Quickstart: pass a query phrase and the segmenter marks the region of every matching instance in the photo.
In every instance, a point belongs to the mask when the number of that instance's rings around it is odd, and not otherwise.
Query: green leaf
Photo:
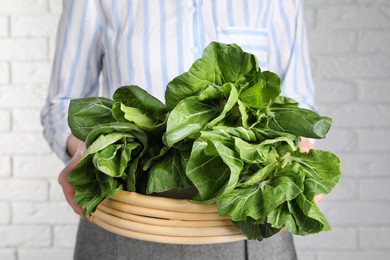
[[[254,142],[258,141],[256,133],[251,129],[247,129],[243,127],[235,127],[219,126],[215,126],[217,127],[213,127],[212,134],[217,135],[224,136],[225,139],[229,139],[233,140],[233,137],[237,137],[249,142]],[[205,133],[206,135],[206,130]]]
[[[288,202],[285,202],[269,213],[267,217],[267,221],[272,227],[276,228],[280,228],[284,227],[286,231],[287,231],[293,234],[298,234],[299,232],[299,228],[296,223],[295,219],[292,213],[290,212]]]
[[[133,160],[134,160],[136,156],[133,155],[136,154],[141,154],[142,147],[141,146],[139,143],[133,142],[130,141],[129,143],[126,141],[121,150],[120,159],[119,172],[121,173],[125,173],[126,168],[128,167],[128,163]]]
[[[253,82],[242,90],[240,94],[240,99],[247,107],[256,109],[260,109],[268,106],[272,100],[279,96],[281,92],[280,82],[280,78],[275,74],[269,71],[265,71],[261,73],[261,77],[256,78],[254,82]]]
[[[279,96],[281,92],[281,86],[280,88],[281,82],[280,77],[276,74],[272,72],[268,71],[264,71],[263,73],[262,71],[262,75],[265,80],[265,86],[263,86],[261,90],[263,102],[263,104],[267,104],[272,100],[273,100]]]
[[[112,115],[111,110],[114,102],[110,99],[102,97],[89,97],[87,98],[75,99],[71,100],[69,107],[68,120],[68,124],[70,128],[73,135],[79,139],[84,141],[90,132],[96,125],[114,122],[115,120]]]
[[[220,89],[213,85],[209,85],[201,91],[200,92],[198,96],[200,102],[201,101],[216,100],[220,100],[223,96],[221,95],[223,95]]]
[[[222,160],[229,168],[230,170],[230,174],[228,179],[227,179],[223,188],[219,193],[219,195],[231,192],[236,186],[238,182],[241,171],[243,170],[244,164],[239,158],[238,154],[236,152],[225,145],[220,141],[211,140],[212,144],[214,145],[215,149]]]
[[[266,238],[268,238],[280,232],[281,228],[273,228],[270,224],[266,223],[262,224],[253,224],[242,221],[238,222],[233,222],[237,227],[241,229],[242,233],[249,239],[251,240],[255,239],[259,241],[261,241]]]
[[[262,95],[262,88],[266,85],[265,80],[261,79],[260,79],[253,85],[244,89],[240,94],[240,99],[245,105],[247,107],[261,109],[264,105]]]
[[[75,167],[71,172],[68,177],[68,183],[72,185],[75,189],[75,194],[74,201],[79,205],[84,206],[83,212],[84,216],[94,212],[99,203],[105,199],[105,196],[102,196],[102,191],[105,193],[110,193],[106,189],[102,190],[97,176],[100,173],[95,168],[91,159],[92,155],[88,155],[83,157],[79,163]]]
[[[197,97],[190,97],[181,101],[170,113],[168,117],[167,123],[167,127],[166,131],[163,136],[163,140],[164,144],[170,147],[176,143],[194,134],[196,134],[215,116],[216,112],[214,107],[203,103],[199,101]]]
[[[258,184],[263,181],[268,179],[270,176],[275,174],[277,168],[277,164],[275,163],[271,163],[261,168],[248,178],[245,180],[246,181],[239,186],[242,187],[248,187],[253,185]]]
[[[297,162],[301,165],[302,169],[306,176],[305,181],[305,194],[309,195],[313,197],[318,194],[326,194],[330,192],[334,187],[337,183],[340,177],[340,162],[338,157],[332,153],[326,151],[318,150],[311,150],[307,153],[294,153],[293,160]]]
[[[191,183],[185,174],[185,168],[183,168],[183,161],[184,159],[181,152],[177,150],[172,150],[162,158],[162,160],[157,161],[152,167],[150,171],[150,175],[149,180],[147,184],[147,188],[146,193],[151,194],[157,192],[162,192],[170,190],[175,188],[180,189],[184,189],[188,188],[193,187]]]
[[[330,231],[330,226],[325,217],[316,204],[313,200],[309,200],[301,193],[297,198],[297,199],[289,202],[289,209],[292,213],[297,224],[298,228],[298,235],[304,235],[316,233],[323,231]]]
[[[133,123],[142,129],[146,131],[151,131],[156,130],[163,127],[164,126],[164,122],[159,121],[148,114],[147,112],[137,108],[133,107],[128,107],[123,104],[119,102],[115,102],[113,106],[112,111],[114,117],[117,121],[121,122],[125,122],[127,121]]]
[[[194,143],[188,163],[187,162],[186,173],[188,177],[197,189],[199,193],[199,199],[197,200],[203,201],[208,200],[214,198],[223,187],[230,176],[230,170],[229,168],[218,155],[214,156],[207,155],[205,152],[206,147],[211,144],[199,138]]]
[[[231,192],[217,197],[217,201],[218,211],[221,216],[230,216],[233,221],[254,221],[258,223],[264,222],[266,218],[262,192],[260,188],[255,186],[244,188],[236,188]]]
[[[119,88],[114,92],[113,96],[113,100],[123,104],[127,107],[131,107],[139,109],[140,111],[144,111],[148,114],[152,115],[154,118],[159,119],[163,121],[168,110],[166,106],[160,101],[156,98],[143,89],[134,85],[129,86],[123,86]]]
[[[269,127],[276,130],[291,133],[303,137],[320,139],[325,137],[331,126],[332,121],[331,118],[327,117],[320,116],[315,112],[311,110],[302,108],[294,108],[290,107],[288,108],[271,108],[271,116],[269,122]]]
[[[290,201],[294,199],[303,192],[304,188],[303,181],[304,183],[304,174],[302,173],[298,175],[296,174],[279,174],[273,178],[270,182],[266,183],[263,187],[263,191],[264,205],[266,214],[268,214],[280,205],[287,201]]]
[[[242,127],[247,128],[249,128],[249,118],[248,109],[245,105],[244,103],[239,100],[236,102],[238,103],[238,107],[241,117],[241,121]]]
[[[131,191],[135,191],[136,172],[138,171],[138,160],[146,154],[147,140],[145,133],[141,130],[132,124],[124,123],[111,123],[97,127],[87,136],[88,148],[80,161],[70,173],[68,177],[68,181],[75,189],[76,193],[75,198],[76,203],[84,207],[84,214],[88,214],[92,213],[100,202],[106,198],[111,196],[119,189],[123,189],[122,184],[126,184],[127,190]]]
[[[221,121],[225,118],[227,113],[232,110],[232,109],[237,102],[238,100],[238,93],[236,88],[233,84],[228,83],[224,85],[225,87],[228,86],[229,90],[229,97],[222,111],[219,116],[215,118],[210,122],[209,121],[208,126],[212,127]]]
[[[114,123],[103,124],[95,126],[91,132],[90,132],[85,141],[87,147],[89,147],[99,136],[104,135],[115,132],[117,133],[128,134],[132,136],[140,142],[145,147],[147,147],[148,141],[147,135],[146,135],[144,131],[135,125],[131,123],[123,122],[112,122]]]
[[[137,172],[140,171],[139,168],[139,161],[141,156],[139,156],[133,159],[134,160],[129,161],[128,171],[126,185],[126,190],[131,192],[135,192],[142,184],[143,183],[137,183]]]
[[[99,151],[94,154],[92,159],[96,169],[112,177],[119,177],[124,173],[119,171],[120,165],[120,159],[116,156],[118,152],[121,148],[121,145],[117,144],[118,145],[110,145]]]
[[[236,151],[239,153],[241,161],[248,163],[254,163],[259,162],[260,156],[257,150],[258,150],[258,144],[253,144],[245,141],[240,138],[236,137],[235,136],[234,141]]]
[[[233,83],[241,81],[246,77],[252,77],[253,72],[255,72],[259,70],[256,57],[251,54],[243,52],[241,48],[234,44],[224,44],[215,42],[211,42],[204,50],[201,58],[194,62],[188,72],[183,73],[168,83],[165,95],[166,103],[168,108],[172,109],[183,99],[196,95],[210,85],[216,85],[221,86],[225,83]]]
[[[279,96],[275,98],[274,99],[271,105],[269,106],[272,108],[278,108],[276,107],[283,108],[298,108],[299,103],[293,99],[288,97],[283,96]]]

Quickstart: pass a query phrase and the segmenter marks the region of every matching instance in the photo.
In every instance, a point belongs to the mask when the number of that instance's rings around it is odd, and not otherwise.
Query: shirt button
[[[191,48],[191,53],[194,54],[196,54],[198,52],[198,48],[194,46]]]
[[[196,7],[194,6],[192,6],[188,9],[190,13],[195,13],[196,9]]]

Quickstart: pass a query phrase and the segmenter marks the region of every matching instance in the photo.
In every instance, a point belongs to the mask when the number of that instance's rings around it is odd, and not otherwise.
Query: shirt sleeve
[[[99,76],[101,69],[102,52],[99,43],[99,37],[100,27],[95,7],[92,1],[63,0],[63,10],[60,19],[56,39],[56,45],[48,93],[46,101],[41,111],[41,123],[43,127],[43,135],[56,155],[66,163],[70,158],[66,150],[66,142],[70,132],[67,121],[69,103],[71,99],[76,98],[98,95],[99,87]]]
[[[275,72],[281,77],[282,83],[282,95],[292,98],[299,102],[299,106],[315,110],[314,96],[315,98],[315,91],[312,78],[310,61],[303,10],[303,0],[291,0],[289,1],[276,1],[275,9],[273,13],[273,17],[270,28],[271,35],[269,44],[270,48],[269,60],[268,61],[270,70]]]

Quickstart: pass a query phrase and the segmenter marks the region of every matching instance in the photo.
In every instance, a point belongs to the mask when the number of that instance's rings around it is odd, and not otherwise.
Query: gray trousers
[[[256,241],[243,241],[228,243],[205,245],[176,245],[155,243],[137,240],[121,236],[108,232],[86,220],[81,220],[79,226],[74,255],[74,260],[155,260],[219,260],[258,260],[262,259],[271,260],[297,260],[292,235],[286,232],[282,232],[260,242]]]

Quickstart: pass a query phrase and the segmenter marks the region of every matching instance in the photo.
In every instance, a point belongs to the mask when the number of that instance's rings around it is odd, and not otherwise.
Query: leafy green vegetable
[[[94,211],[100,202],[106,198],[111,196],[119,189],[126,187],[127,191],[136,191],[136,185],[134,182],[136,175],[143,173],[140,169],[132,167],[133,163],[143,158],[148,145],[146,135],[139,129],[135,125],[126,123],[113,123],[93,131],[98,131],[102,133],[91,143],[80,161],[69,175],[68,182],[76,189],[75,202],[84,207],[84,214],[88,214]],[[119,127],[120,131],[116,131]]]
[[[111,109],[113,105],[113,101],[107,98],[101,97],[90,97],[86,98],[71,100],[69,108],[68,124],[71,129],[74,136],[84,141],[89,133],[96,125],[114,122],[115,120],[112,115]]]
[[[125,86],[116,90],[112,100],[105,98],[89,98],[72,100],[69,112],[69,125],[74,135],[87,143],[87,152],[69,176],[69,181],[76,189],[75,201],[84,207],[84,214],[92,213],[99,203],[120,189],[152,195],[174,189],[196,189],[197,195],[191,198],[195,203],[216,203],[220,216],[229,216],[237,227],[250,239],[262,240],[275,234],[283,228],[293,234],[304,235],[330,230],[328,222],[313,200],[315,195],[330,192],[338,182],[340,174],[340,162],[336,155],[326,151],[312,150],[306,153],[300,152],[298,147],[301,137],[324,138],[331,127],[332,120],[308,109],[300,108],[295,100],[281,95],[280,79],[275,73],[260,70],[255,55],[243,52],[238,45],[213,42],[204,51],[202,57],[194,62],[189,71],[179,75],[168,83],[165,95],[166,106],[138,86]]]
[[[150,170],[150,178],[147,184],[146,193],[151,194],[157,192],[162,192],[173,189],[185,189],[193,187],[191,182],[190,182],[185,174],[185,169],[189,154],[185,152],[180,152],[179,150],[171,149],[168,153],[154,164]]]

